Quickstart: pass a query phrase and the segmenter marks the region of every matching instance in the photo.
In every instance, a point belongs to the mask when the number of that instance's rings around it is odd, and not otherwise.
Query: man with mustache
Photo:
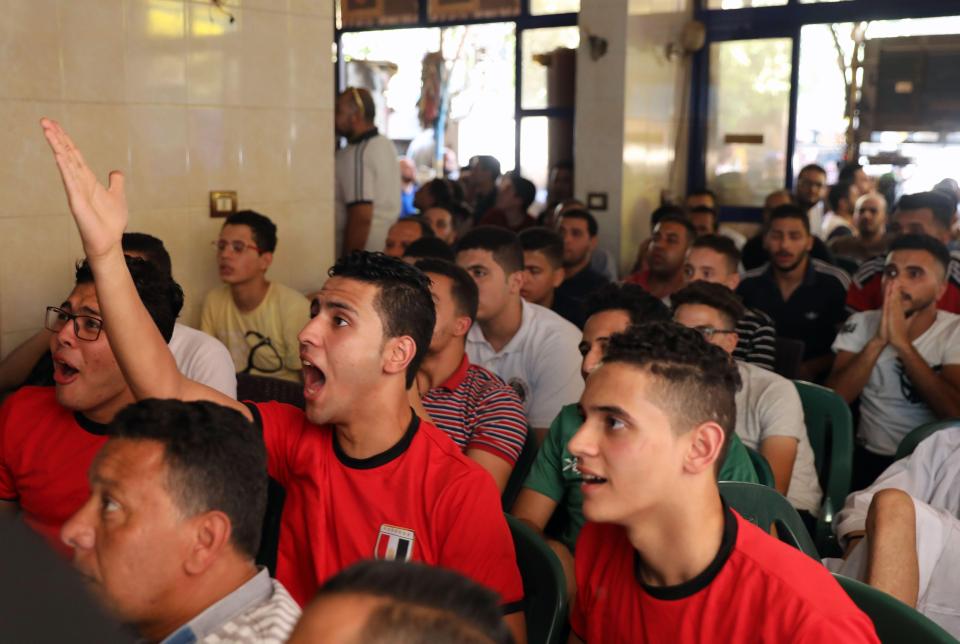
[[[893,242],[885,264],[883,280],[884,296],[881,309],[856,313],[850,318],[833,344],[837,357],[827,383],[848,402],[860,397],[859,443],[855,451],[854,489],[860,489],[871,483],[892,462],[901,439],[913,428],[936,419],[960,416],[960,316],[938,309],[937,302],[946,289],[950,254],[942,243],[928,235],[904,235]]]
[[[845,301],[849,278],[844,271],[809,256],[814,242],[806,212],[796,205],[788,204],[777,207],[771,214],[764,242],[770,256],[770,262],[746,273],[737,290],[745,306],[762,310],[774,320],[778,336],[800,340],[806,343],[800,373],[801,379],[816,380],[829,372],[833,359],[830,347],[845,316]]]

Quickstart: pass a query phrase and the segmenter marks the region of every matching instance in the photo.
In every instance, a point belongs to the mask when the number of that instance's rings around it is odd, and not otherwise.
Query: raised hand
[[[127,224],[128,216],[124,188],[124,176],[117,170],[109,174],[108,187],[104,187],[98,180],[71,139],[59,124],[51,119],[43,118],[41,122],[45,137],[52,150],[63,181],[69,205],[82,239],[84,250],[88,258],[95,259],[121,248],[122,235]]]
[[[885,300],[889,300],[887,319],[887,331],[889,342],[894,348],[900,350],[911,344],[908,333],[908,323],[906,315],[904,311],[899,283],[891,282],[888,286],[885,296]]]

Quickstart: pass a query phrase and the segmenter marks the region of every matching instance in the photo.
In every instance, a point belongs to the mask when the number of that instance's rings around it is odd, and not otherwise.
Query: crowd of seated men
[[[755,237],[721,222],[717,197],[705,189],[651,214],[651,233],[624,274],[598,246],[599,220],[572,196],[572,165],[553,168],[547,209],[533,216],[534,186],[516,172],[503,175],[493,157],[475,157],[457,182],[439,177],[416,190],[404,215],[383,228],[384,251],[343,253],[310,297],[266,278],[281,235],[266,214],[242,210],[226,220],[213,247],[222,286],[205,295],[200,332],[175,322],[185,299],[163,241],[144,232],[128,232],[122,174],[102,184],[58,123],[42,121],[86,253],[60,305],[47,307],[43,327],[0,362],[0,384],[9,394],[0,410],[0,528],[23,523],[46,543],[40,554],[69,559],[100,605],[136,639],[151,642],[527,642],[525,574],[504,509],[538,535],[560,561],[569,603],[569,641],[878,641],[874,623],[840,587],[830,571],[859,579],[916,608],[955,635],[960,634],[960,491],[960,422],[936,433],[905,458],[897,449],[912,430],[931,421],[960,418],[960,254],[950,251],[958,199],[949,184],[888,203],[859,166],[847,164],[833,187],[819,165],[802,168],[795,192],[772,192]],[[721,495],[718,480],[760,484],[769,468],[769,485],[787,500],[813,535],[826,496],[793,377],[824,384],[857,413],[852,492],[832,524],[844,552],[821,563],[743,518]],[[238,384],[271,378],[303,391],[298,405],[238,395]],[[782,341],[797,342],[796,363],[785,375],[779,351]]]

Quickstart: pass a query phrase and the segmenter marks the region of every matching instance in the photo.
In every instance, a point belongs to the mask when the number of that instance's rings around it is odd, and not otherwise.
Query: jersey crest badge
[[[415,539],[415,532],[411,530],[386,524],[381,524],[375,547],[374,557],[379,560],[386,560],[409,561],[412,556]]]

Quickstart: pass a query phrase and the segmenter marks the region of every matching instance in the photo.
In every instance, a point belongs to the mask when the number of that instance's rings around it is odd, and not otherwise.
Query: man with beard
[[[562,261],[565,278],[556,291],[560,298],[568,298],[574,302],[577,308],[576,318],[566,317],[581,329],[585,320],[585,302],[588,297],[609,282],[607,278],[594,270],[591,265],[592,257],[597,245],[598,224],[594,216],[586,210],[577,209],[564,212],[559,219],[558,230],[563,240],[563,250]]]
[[[849,278],[844,271],[809,256],[814,240],[806,213],[799,207],[787,204],[776,208],[772,213],[765,239],[765,244],[771,258],[769,263],[746,273],[737,290],[747,307],[760,309],[773,318],[778,336],[804,341],[805,347],[800,373],[802,379],[815,380],[829,371],[833,358],[830,347],[845,316],[845,301]]]
[[[824,216],[824,200],[827,184],[826,171],[820,166],[816,164],[808,164],[801,169],[797,179],[794,195],[794,201],[807,215],[811,230],[818,237],[821,230]]]
[[[829,247],[836,256],[848,258],[860,263],[875,257],[885,255],[890,241],[887,235],[887,204],[885,199],[880,193],[872,192],[863,195],[857,200],[853,216],[853,222],[858,234],[854,236],[845,236],[831,240]]]
[[[680,213],[666,213],[654,227],[649,251],[646,257],[647,268],[636,271],[623,281],[638,284],[653,295],[661,299],[665,299],[685,285],[684,274],[684,263],[687,252],[697,235],[692,223]]]
[[[942,243],[927,235],[904,235],[893,242],[884,267],[883,280],[884,297],[881,309],[857,313],[850,318],[832,346],[837,356],[827,383],[848,402],[860,397],[859,444],[855,453],[854,490],[870,484],[890,463],[902,438],[913,428],[936,419],[960,416],[960,316],[937,309],[937,302],[947,287],[947,269],[951,257]]]

